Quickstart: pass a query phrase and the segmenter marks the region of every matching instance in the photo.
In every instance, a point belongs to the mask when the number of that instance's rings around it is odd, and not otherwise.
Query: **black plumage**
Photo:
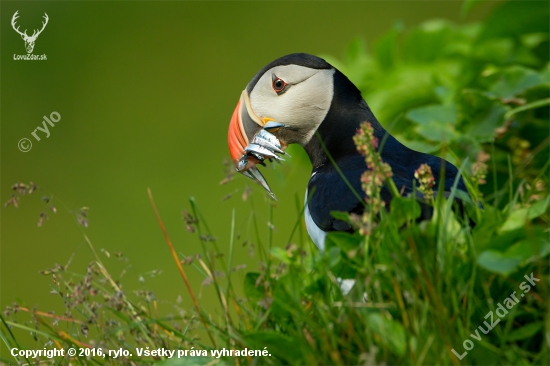
[[[335,69],[334,78],[334,95],[329,111],[317,131],[327,150],[356,192],[363,196],[360,179],[361,175],[367,168],[363,156],[359,154],[352,139],[362,122],[369,121],[373,127],[375,136],[380,143],[379,152],[383,160],[391,166],[396,187],[404,196],[413,192],[414,172],[421,164],[426,163],[431,167],[435,180],[434,190],[450,191],[459,173],[456,167],[443,159],[407,148],[387,132],[380,124],[354,84],[339,71]],[[308,191],[313,193],[309,203],[309,211],[314,222],[322,231],[343,231],[349,229],[349,225],[332,217],[330,211],[362,213],[364,207],[329,160],[316,134],[305,147],[313,166],[312,176],[308,184]],[[307,58],[307,64],[323,65],[319,58],[309,55],[300,54],[285,60],[289,62],[291,58],[294,64],[308,66],[300,62]],[[383,187],[381,194],[383,200],[388,202],[392,199],[389,191]],[[462,178],[458,177],[457,189],[467,192]],[[440,177],[444,169],[444,187],[439,187]]]

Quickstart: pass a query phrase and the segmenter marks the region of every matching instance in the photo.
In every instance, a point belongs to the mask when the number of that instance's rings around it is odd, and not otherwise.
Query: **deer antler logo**
[[[11,24],[14,30],[19,34],[20,34],[25,43],[25,47],[28,54],[32,53],[34,48],[35,42],[40,33],[43,31],[47,24],[49,19],[47,14],[44,15],[45,22],[42,23],[42,29],[38,30],[34,30],[32,35],[30,36],[27,35],[26,30],[23,32],[19,31],[19,26],[16,27],[16,20],[19,16],[18,15],[18,11],[16,11],[11,20]]]

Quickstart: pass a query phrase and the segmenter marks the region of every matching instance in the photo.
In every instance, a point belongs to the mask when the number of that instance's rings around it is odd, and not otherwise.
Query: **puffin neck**
[[[334,93],[330,108],[327,114],[317,130],[310,140],[304,147],[309,157],[314,170],[330,161],[329,160],[324,149],[319,140],[321,139],[331,156],[336,162],[345,157],[358,154],[354,143],[353,138],[361,124],[366,121],[370,122],[374,129],[375,136],[380,140],[386,133],[362,97],[360,92],[354,84],[345,76],[340,72],[337,69],[334,74]]]

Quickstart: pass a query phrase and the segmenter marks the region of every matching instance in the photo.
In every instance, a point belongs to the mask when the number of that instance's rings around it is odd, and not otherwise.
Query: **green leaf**
[[[420,216],[421,212],[421,208],[416,200],[412,198],[398,197],[394,197],[390,204],[390,215],[393,220],[398,227],[400,227],[406,223],[416,220]]]
[[[254,272],[249,272],[245,274],[244,285],[244,290],[245,294],[249,300],[253,303],[255,303],[262,298],[265,297],[265,294],[262,287],[256,285],[256,280],[260,277],[260,273]]]
[[[326,237],[325,241],[327,248],[336,246],[336,247],[340,248],[343,252],[347,252],[351,250],[357,249],[363,241],[363,237],[357,233],[352,234],[345,232],[338,232],[330,232]]]
[[[499,98],[511,98],[517,96],[534,87],[548,85],[547,80],[539,73],[534,70],[523,67],[523,66],[516,65],[508,68],[503,71],[496,82],[491,86],[490,91]]]
[[[339,264],[341,260],[341,252],[339,248],[340,247],[334,246],[328,247],[328,245],[325,252],[325,256],[329,259],[329,268],[333,268]]]
[[[445,142],[453,141],[459,138],[461,136],[453,129],[452,125],[448,125],[440,123],[432,122],[433,123],[416,126],[415,130],[418,134],[429,140],[434,141],[447,141]]]
[[[447,47],[453,38],[454,32],[449,22],[441,19],[429,20],[423,23],[418,27],[410,31],[405,40],[402,47],[402,54],[405,61],[412,63],[428,63],[436,60],[447,54]]]
[[[521,41],[524,46],[528,48],[533,48],[546,41],[548,41],[550,35],[546,32],[538,32],[536,33],[532,33],[526,34],[521,37]]]
[[[497,232],[498,227],[491,227],[491,233],[485,231],[476,232],[474,236],[475,243],[479,247],[479,251],[491,249],[501,252],[504,252],[510,248],[514,244],[528,237],[524,228],[522,228],[510,231],[506,231],[499,234]],[[498,221],[499,225],[502,221]]]
[[[376,41],[374,47],[376,58],[377,63],[383,69],[391,69],[394,65],[396,59],[397,43],[397,39],[400,33],[400,32],[395,28],[388,32]]]
[[[516,37],[523,34],[542,32],[548,32],[549,7],[547,1],[507,1],[500,4],[490,15],[484,23],[484,29],[480,38],[485,39],[507,37]]]
[[[294,364],[301,359],[302,354],[300,341],[296,338],[291,338],[278,332],[268,331],[258,331],[260,332],[255,332],[244,335],[244,343],[248,349],[262,350],[266,349],[272,357],[266,355],[266,360],[279,358],[285,360],[291,364]]]
[[[525,231],[520,229],[512,231],[506,231],[490,240],[488,244],[479,246],[489,248],[481,253],[478,258],[478,264],[483,267],[493,272],[506,275],[511,273],[518,268],[546,256],[550,253],[550,242],[541,228],[535,227],[529,231],[530,235],[526,237]],[[481,239],[477,239],[475,243],[479,243]]]
[[[516,243],[507,249],[504,255],[509,258],[515,258],[519,260],[522,265],[526,264],[541,257],[547,256],[550,251],[550,242],[546,238],[542,237],[535,237],[522,240]]]
[[[489,240],[496,231],[502,221],[502,216],[500,210],[492,206],[489,205],[483,209],[481,219],[474,229],[473,233],[475,241],[485,241]]]
[[[543,200],[539,201],[535,203],[529,207],[519,209],[512,212],[510,214],[500,229],[499,232],[514,230],[522,227],[529,221],[547,212],[550,201],[550,196]]]
[[[414,122],[421,124],[426,124],[426,125],[435,123],[448,124],[455,124],[457,120],[457,113],[455,105],[430,105],[411,110],[407,113],[407,117]]]
[[[274,317],[281,319],[289,318],[294,308],[293,294],[297,291],[301,290],[302,286],[302,283],[291,275],[288,274],[281,277],[278,283],[276,283],[274,287],[270,309]]]
[[[491,64],[502,65],[504,60],[508,60],[513,55],[514,49],[514,40],[510,38],[502,38],[500,39],[496,39],[486,40],[479,43],[475,49],[473,57],[480,59],[484,61],[489,64],[487,66],[491,67]]]
[[[270,251],[270,254],[277,259],[287,264],[291,262],[291,260],[288,256],[288,254],[286,250],[280,247],[272,247]]]
[[[402,324],[387,318],[378,313],[370,313],[367,318],[367,322],[371,330],[379,335],[383,343],[396,353],[401,356],[403,355],[406,349],[406,339],[405,330]]]
[[[325,257],[329,258],[331,271],[337,276],[343,278],[354,278],[356,273],[356,269],[353,263],[358,258],[350,259],[349,253],[356,253],[357,250],[361,245],[364,239],[358,232],[352,234],[345,232],[330,232],[325,239],[326,249]]]
[[[516,258],[509,258],[503,253],[497,251],[491,250],[486,250],[479,255],[477,259],[477,263],[482,267],[492,272],[507,275],[513,272],[517,267],[521,261],[520,259]]]
[[[417,151],[425,153],[432,154],[436,152],[441,148],[441,144],[437,144],[433,142],[429,142],[419,140],[411,141],[404,138],[405,137],[395,136],[402,144],[411,149]]]
[[[499,104],[495,104],[486,112],[479,111],[475,114],[479,117],[472,121],[469,131],[470,136],[475,136],[478,141],[486,141],[493,138],[495,134],[495,129],[503,124],[504,120],[504,116],[508,109],[509,108]]]
[[[535,322],[525,325],[524,325],[508,334],[505,340],[512,341],[516,341],[529,338],[534,336],[543,326],[543,321]]]

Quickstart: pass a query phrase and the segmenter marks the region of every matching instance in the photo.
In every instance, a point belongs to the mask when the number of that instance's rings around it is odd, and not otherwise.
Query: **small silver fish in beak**
[[[260,118],[254,114],[250,107],[250,102],[247,92],[243,91],[242,95],[230,121],[228,136],[228,143],[231,156],[237,170],[244,175],[258,182],[268,191],[272,198],[276,200],[275,195],[269,186],[267,182],[256,166],[258,164],[265,165],[265,160],[279,162],[283,160],[278,154],[289,155],[282,150],[287,147],[276,137],[271,133],[285,127],[284,123],[279,123],[274,121],[269,118]],[[253,135],[252,142],[249,143],[248,135]]]

